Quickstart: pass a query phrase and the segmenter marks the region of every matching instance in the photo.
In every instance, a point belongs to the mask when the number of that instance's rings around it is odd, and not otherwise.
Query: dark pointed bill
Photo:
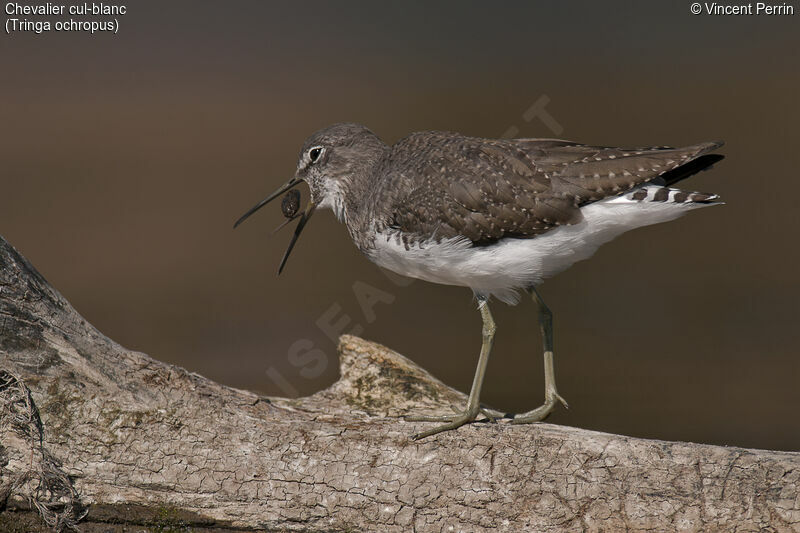
[[[316,206],[310,199],[305,210],[300,216],[300,220],[297,225],[293,236],[285,253],[280,263],[278,271],[278,275],[280,275],[287,261],[289,256],[305,225],[313,213]]]
[[[291,222],[301,216],[302,216],[302,212],[301,214],[297,214],[292,216],[288,218],[272,231],[273,235],[289,224]]]
[[[296,243],[299,236],[308,220],[311,216],[316,206],[310,199],[305,210],[301,215],[294,214],[285,222],[278,227],[273,233],[285,226],[289,222],[299,216],[300,220],[296,228],[291,241],[279,265],[278,274],[282,272],[290,254]],[[274,192],[254,206],[238,219],[233,226],[235,228],[251,215],[283,193],[291,189],[302,182],[303,180],[296,178],[292,178]]]
[[[254,206],[238,219],[233,226],[235,228],[251,215],[268,203],[283,193],[294,187],[302,182],[302,180],[296,178],[292,178],[278,189],[263,200]]]

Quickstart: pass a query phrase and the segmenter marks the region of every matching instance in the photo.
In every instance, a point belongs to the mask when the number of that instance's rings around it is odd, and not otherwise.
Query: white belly
[[[540,284],[543,280],[564,270],[576,262],[590,257],[599,246],[634,228],[672,220],[691,210],[708,204],[657,202],[631,202],[619,197],[594,203],[582,208],[583,221],[577,224],[557,228],[537,237],[526,239],[507,238],[488,246],[473,247],[467,239],[455,238],[436,243],[413,244],[407,249],[396,233],[378,233],[374,248],[367,255],[376,264],[400,274],[437,283],[470,287],[478,294],[495,297],[512,305],[519,300],[518,290]]]

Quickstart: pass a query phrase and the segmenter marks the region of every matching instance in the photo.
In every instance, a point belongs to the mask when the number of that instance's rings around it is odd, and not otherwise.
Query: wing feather
[[[402,231],[412,241],[458,237],[464,237],[476,245],[487,245],[505,237],[530,238],[562,225],[575,224],[582,220],[580,207],[605,198],[617,196],[667,173],[679,176],[679,168],[719,147],[722,143],[704,143],[683,148],[651,147],[625,149],[621,148],[589,146],[567,141],[544,139],[491,140],[458,136],[433,131],[411,135],[395,145],[390,160],[394,175],[387,180],[390,188],[385,219],[389,227]]]

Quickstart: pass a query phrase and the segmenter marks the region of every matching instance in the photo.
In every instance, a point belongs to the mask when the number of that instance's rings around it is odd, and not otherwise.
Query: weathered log
[[[136,524],[163,531],[169,527],[219,531],[264,529],[286,531],[574,531],[596,530],[669,531],[800,531],[800,454],[639,439],[552,425],[513,426],[501,422],[475,424],[414,443],[407,436],[427,425],[402,421],[402,414],[434,411],[443,404],[461,405],[466,399],[399,354],[356,337],[344,336],[340,341],[341,379],[328,389],[301,399],[269,398],[217,384],[198,375],[119,346],[92,327],[13,248],[0,238],[0,504],[0,530],[29,531],[45,520],[56,529],[78,527],[85,531],[129,531]]]

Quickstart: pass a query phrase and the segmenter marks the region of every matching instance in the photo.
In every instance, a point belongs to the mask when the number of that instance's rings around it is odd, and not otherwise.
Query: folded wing
[[[723,156],[705,155],[723,145],[714,141],[682,148],[652,147],[627,149],[589,146],[567,141],[532,139],[493,140],[453,136],[427,132],[410,136],[395,146],[406,145],[395,153],[416,154],[405,161],[394,161],[395,174],[389,182],[402,183],[404,187],[393,187],[404,192],[392,197],[388,226],[407,234],[406,243],[463,236],[475,245],[489,245],[505,237],[526,238],[534,237],[562,225],[574,224],[582,220],[580,208],[590,203],[620,195],[645,183],[673,183],[708,167]]]

